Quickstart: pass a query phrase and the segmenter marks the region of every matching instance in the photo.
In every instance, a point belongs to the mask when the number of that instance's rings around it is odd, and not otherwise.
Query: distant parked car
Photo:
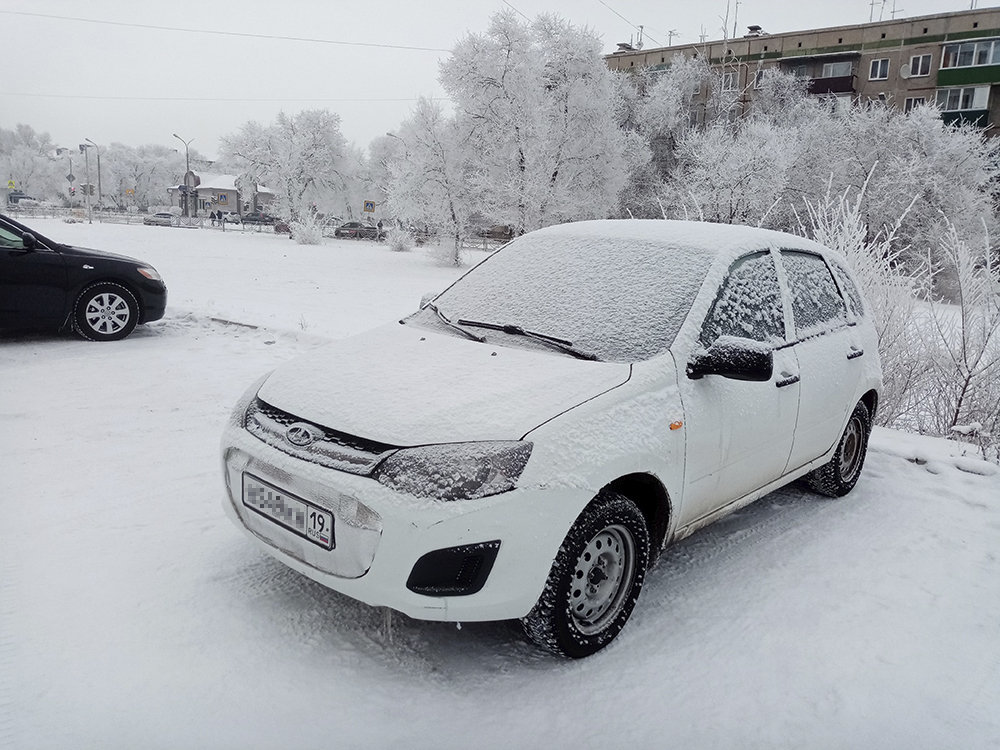
[[[238,213],[234,212],[221,212],[221,219],[222,223],[241,223],[241,218]]]
[[[8,203],[11,205],[16,205],[22,201],[36,201],[35,198],[20,191],[12,191],[8,196]]]
[[[157,226],[172,226],[175,222],[175,218],[173,214],[166,212],[159,212],[144,217],[142,222],[146,225]]]
[[[345,223],[338,227],[334,232],[334,236],[340,238],[349,238],[362,239],[360,238],[375,239],[378,237],[378,227],[364,224],[355,221]]]
[[[235,407],[222,441],[227,514],[262,549],[302,574],[348,596],[421,619],[461,622],[518,618],[535,643],[568,657],[586,657],[612,642],[630,617],[648,569],[668,544],[800,477],[818,492],[835,497],[851,492],[861,475],[881,384],[877,334],[852,272],[842,256],[804,238],[750,227],[660,220],[580,222],[548,227],[512,240],[410,316],[309,353],[258,379]]]
[[[248,224],[273,224],[277,221],[277,217],[258,211],[256,212],[250,212],[243,214],[242,219],[243,223]]]
[[[154,268],[134,258],[66,245],[48,239],[6,216],[0,215],[0,328],[73,329],[83,337],[93,341],[112,341],[124,338],[138,325],[163,317],[167,296],[165,284]]]

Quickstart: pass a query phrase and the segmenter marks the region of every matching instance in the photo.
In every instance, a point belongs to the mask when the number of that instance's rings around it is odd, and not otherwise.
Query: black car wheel
[[[871,426],[871,420],[867,407],[862,403],[858,403],[854,410],[830,462],[810,472],[805,478],[807,485],[816,492],[832,497],[839,497],[845,495],[853,489],[859,479],[866,455]]]
[[[74,327],[81,336],[92,341],[114,341],[123,339],[133,331],[138,321],[139,307],[134,295],[125,287],[115,283],[107,282],[94,285],[84,290],[77,300],[74,311]]]
[[[554,561],[542,596],[522,622],[526,635],[537,644],[559,655],[574,658],[586,657],[605,647],[617,636],[630,616],[640,592],[649,559],[650,540],[645,518],[631,500],[614,492],[602,492],[586,508],[571,528]]]

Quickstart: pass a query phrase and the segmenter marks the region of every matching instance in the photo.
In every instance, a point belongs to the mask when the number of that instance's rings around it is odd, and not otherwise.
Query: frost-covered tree
[[[314,237],[315,205],[322,201],[332,201],[348,192],[345,178],[347,143],[340,131],[340,117],[327,110],[307,110],[292,116],[280,112],[273,124],[265,125],[252,121],[247,123],[235,133],[221,138],[221,149],[225,157],[240,165],[241,183],[265,184],[275,195],[275,210],[279,216],[289,222],[299,239]]]
[[[578,28],[556,17],[542,15],[529,25],[511,11],[495,13],[485,34],[469,34],[454,46],[451,57],[441,66],[441,83],[455,103],[456,119],[464,149],[475,159],[476,169],[470,176],[477,205],[484,216],[521,232],[563,221],[607,216],[626,177],[631,153],[628,140],[618,123],[619,93],[615,76],[602,61],[600,40],[591,30]]]
[[[37,198],[55,197],[59,193],[61,177],[57,163],[53,157],[54,148],[48,133],[38,133],[30,126],[18,123],[13,130],[0,129],[0,176],[4,181],[13,180],[17,189],[30,194]]]
[[[470,178],[472,163],[467,136],[455,118],[446,116],[437,102],[422,98],[417,103],[413,115],[401,124],[397,133],[389,137],[399,143],[392,150],[385,144],[388,185],[387,197],[390,211],[394,217],[409,225],[426,226],[449,242],[442,261],[461,266],[463,241],[469,229],[469,221],[474,209],[473,182]]]
[[[114,142],[102,149],[101,169],[102,197],[104,202],[121,208],[133,205],[140,207],[157,206],[168,202],[168,187],[180,185],[185,169],[185,156],[171,147],[154,144],[132,147],[118,142]],[[96,180],[96,172],[92,172],[92,179]]]

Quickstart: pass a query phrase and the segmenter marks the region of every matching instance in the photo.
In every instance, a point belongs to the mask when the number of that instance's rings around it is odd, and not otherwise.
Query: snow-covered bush
[[[301,215],[297,221],[291,222],[292,236],[295,241],[299,244],[306,245],[317,245],[322,244],[323,238],[324,221],[320,218],[318,218],[315,212],[307,211]]]
[[[933,269],[934,273],[947,272],[955,278],[956,291],[954,304],[942,304],[931,297],[923,326],[928,356],[925,365],[930,370],[933,386],[926,394],[930,407],[921,426],[925,431],[944,436],[963,426],[974,426],[978,437],[997,435],[1000,430],[1000,282],[987,245],[983,252],[974,252],[953,225],[948,225],[941,244],[941,260]]]
[[[414,239],[410,233],[400,228],[393,227],[388,230],[386,234],[386,242],[391,250],[397,252],[404,252],[412,250],[414,243]]]

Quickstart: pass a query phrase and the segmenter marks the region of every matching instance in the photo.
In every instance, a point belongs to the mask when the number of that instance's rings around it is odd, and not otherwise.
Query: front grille
[[[256,398],[247,410],[245,428],[254,436],[275,448],[295,457],[331,468],[359,475],[367,475],[384,456],[398,449],[398,447],[347,434],[312,423],[278,409]],[[302,447],[294,445],[286,439],[286,428],[295,423],[308,424],[320,437],[309,445]]]

